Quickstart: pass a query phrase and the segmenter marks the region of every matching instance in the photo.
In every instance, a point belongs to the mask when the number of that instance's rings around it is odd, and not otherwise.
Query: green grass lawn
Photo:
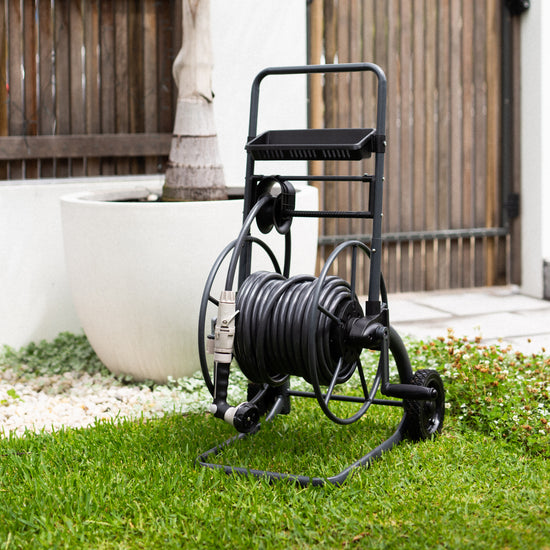
[[[550,453],[549,449],[550,361],[546,355],[528,356],[451,338],[408,345],[415,368],[437,367],[446,382],[448,406],[443,434],[435,439],[419,443],[403,442],[367,469],[359,469],[339,488],[331,486],[300,488],[289,482],[270,483],[250,477],[231,476],[193,465],[197,455],[235,433],[233,429],[207,414],[171,415],[145,422],[98,423],[93,428],[0,438],[0,548],[399,548],[550,548]],[[337,426],[325,418],[313,400],[294,400],[292,413],[264,426],[258,434],[228,449],[219,459],[233,465],[325,476],[335,474],[390,434],[400,418],[399,409],[372,407],[360,421],[348,427]]]

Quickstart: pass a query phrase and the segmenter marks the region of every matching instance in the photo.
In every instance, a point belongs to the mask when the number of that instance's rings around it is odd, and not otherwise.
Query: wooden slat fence
[[[171,73],[172,64],[181,44],[181,1],[175,0],[155,1],[151,0],[0,0],[0,179],[25,179],[32,178],[156,173],[162,171],[169,151],[177,94]]]
[[[308,4],[310,62],[374,61],[384,68],[388,78],[388,108],[383,269],[390,290],[403,291],[476,286],[518,281],[518,223],[504,227],[501,208],[508,198],[502,191],[502,177],[519,182],[517,159],[502,173],[502,159],[517,158],[517,143],[502,154],[501,113],[510,98],[502,98],[501,52],[511,51],[518,67],[517,24],[508,43],[501,40],[501,0],[311,0]],[[172,64],[181,43],[181,2],[177,0],[0,0],[0,180],[162,172],[168,155],[177,95],[171,72]],[[310,78],[310,125],[314,127],[374,126],[374,83],[365,74]],[[367,193],[364,185],[319,183],[324,209],[366,209]],[[369,223],[361,220],[323,220],[320,238],[320,257],[322,263],[334,245],[350,236],[369,236]],[[337,162],[311,165],[312,173],[357,174],[373,170],[367,161],[362,167]],[[518,125],[517,93],[512,110],[512,129]],[[348,277],[349,260],[341,258],[340,273]],[[363,265],[363,282],[367,285],[368,265]]]
[[[512,243],[508,229],[502,227],[501,158],[501,0],[386,0],[312,0],[309,5],[309,50],[311,63],[373,61],[383,68],[388,79],[387,135],[388,139],[385,174],[383,271],[391,291],[409,291],[490,285],[511,282],[510,257]],[[328,75],[310,82],[310,122],[313,127],[371,127],[375,126],[374,79],[366,75]],[[367,209],[367,194],[363,185],[319,183],[324,208],[328,210]],[[322,224],[320,240],[320,259],[322,263],[336,244],[350,237],[371,235],[369,221],[325,220]],[[329,174],[373,172],[373,165],[366,162],[362,167],[333,162],[311,165],[312,172]],[[338,269],[341,275],[348,276],[349,260],[343,258]],[[359,290],[365,293],[368,276],[368,265],[363,265],[364,287]]]

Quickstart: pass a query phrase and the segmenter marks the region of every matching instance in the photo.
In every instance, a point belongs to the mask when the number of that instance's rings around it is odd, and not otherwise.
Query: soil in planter
[[[132,203],[144,203],[175,202],[173,201],[163,201],[162,197],[163,196],[155,193],[151,193],[143,198],[120,199],[107,202]],[[228,200],[236,200],[243,199],[244,195],[244,188],[228,188],[227,190]]]

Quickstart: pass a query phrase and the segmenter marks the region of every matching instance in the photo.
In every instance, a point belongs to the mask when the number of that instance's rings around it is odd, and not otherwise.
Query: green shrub
[[[63,331],[51,343],[44,340],[38,343],[31,343],[17,350],[6,345],[0,354],[0,369],[10,368],[20,375],[43,375],[62,374],[66,372],[85,372],[91,374],[99,372],[107,375],[108,371],[99,359],[90,345],[85,335],[77,335]]]
[[[408,346],[410,356],[415,368],[437,368],[445,381],[448,413],[456,418],[459,427],[478,430],[491,436],[522,445],[530,453],[550,457],[550,358],[545,353],[528,355],[515,351],[509,346],[481,344],[481,337],[473,341],[458,338],[450,331],[448,337],[420,343],[411,342]]]

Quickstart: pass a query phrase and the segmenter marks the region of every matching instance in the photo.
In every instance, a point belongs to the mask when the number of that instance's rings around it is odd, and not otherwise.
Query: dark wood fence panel
[[[181,43],[181,2],[174,0],[156,1],[150,0],[54,0],[46,2],[38,0],[0,0],[0,179],[7,179],[153,173],[163,171],[169,150],[177,96],[177,91],[171,73],[171,67]],[[76,136],[73,141],[65,137]]]
[[[452,0],[441,2],[434,0],[312,0],[309,9],[310,33],[310,63],[372,61],[383,67],[388,80],[387,125],[388,148],[385,171],[383,270],[391,291],[405,291],[490,285],[509,282],[510,237],[502,225],[500,118],[501,111],[501,0]],[[323,117],[311,111],[311,119],[327,127],[374,126],[374,83],[370,76],[336,75],[310,82],[311,94],[317,97],[322,86],[324,103],[312,102],[310,110],[323,110]],[[323,206],[326,210],[368,209],[365,189],[328,182],[319,184]],[[320,263],[324,261],[336,243],[358,234],[367,239],[371,228],[365,221],[322,222],[320,241]],[[314,169],[320,174],[372,171],[372,165],[367,162],[359,168],[333,163]],[[342,260],[339,271],[345,275],[347,260]],[[366,289],[369,268],[365,265],[364,280]]]

